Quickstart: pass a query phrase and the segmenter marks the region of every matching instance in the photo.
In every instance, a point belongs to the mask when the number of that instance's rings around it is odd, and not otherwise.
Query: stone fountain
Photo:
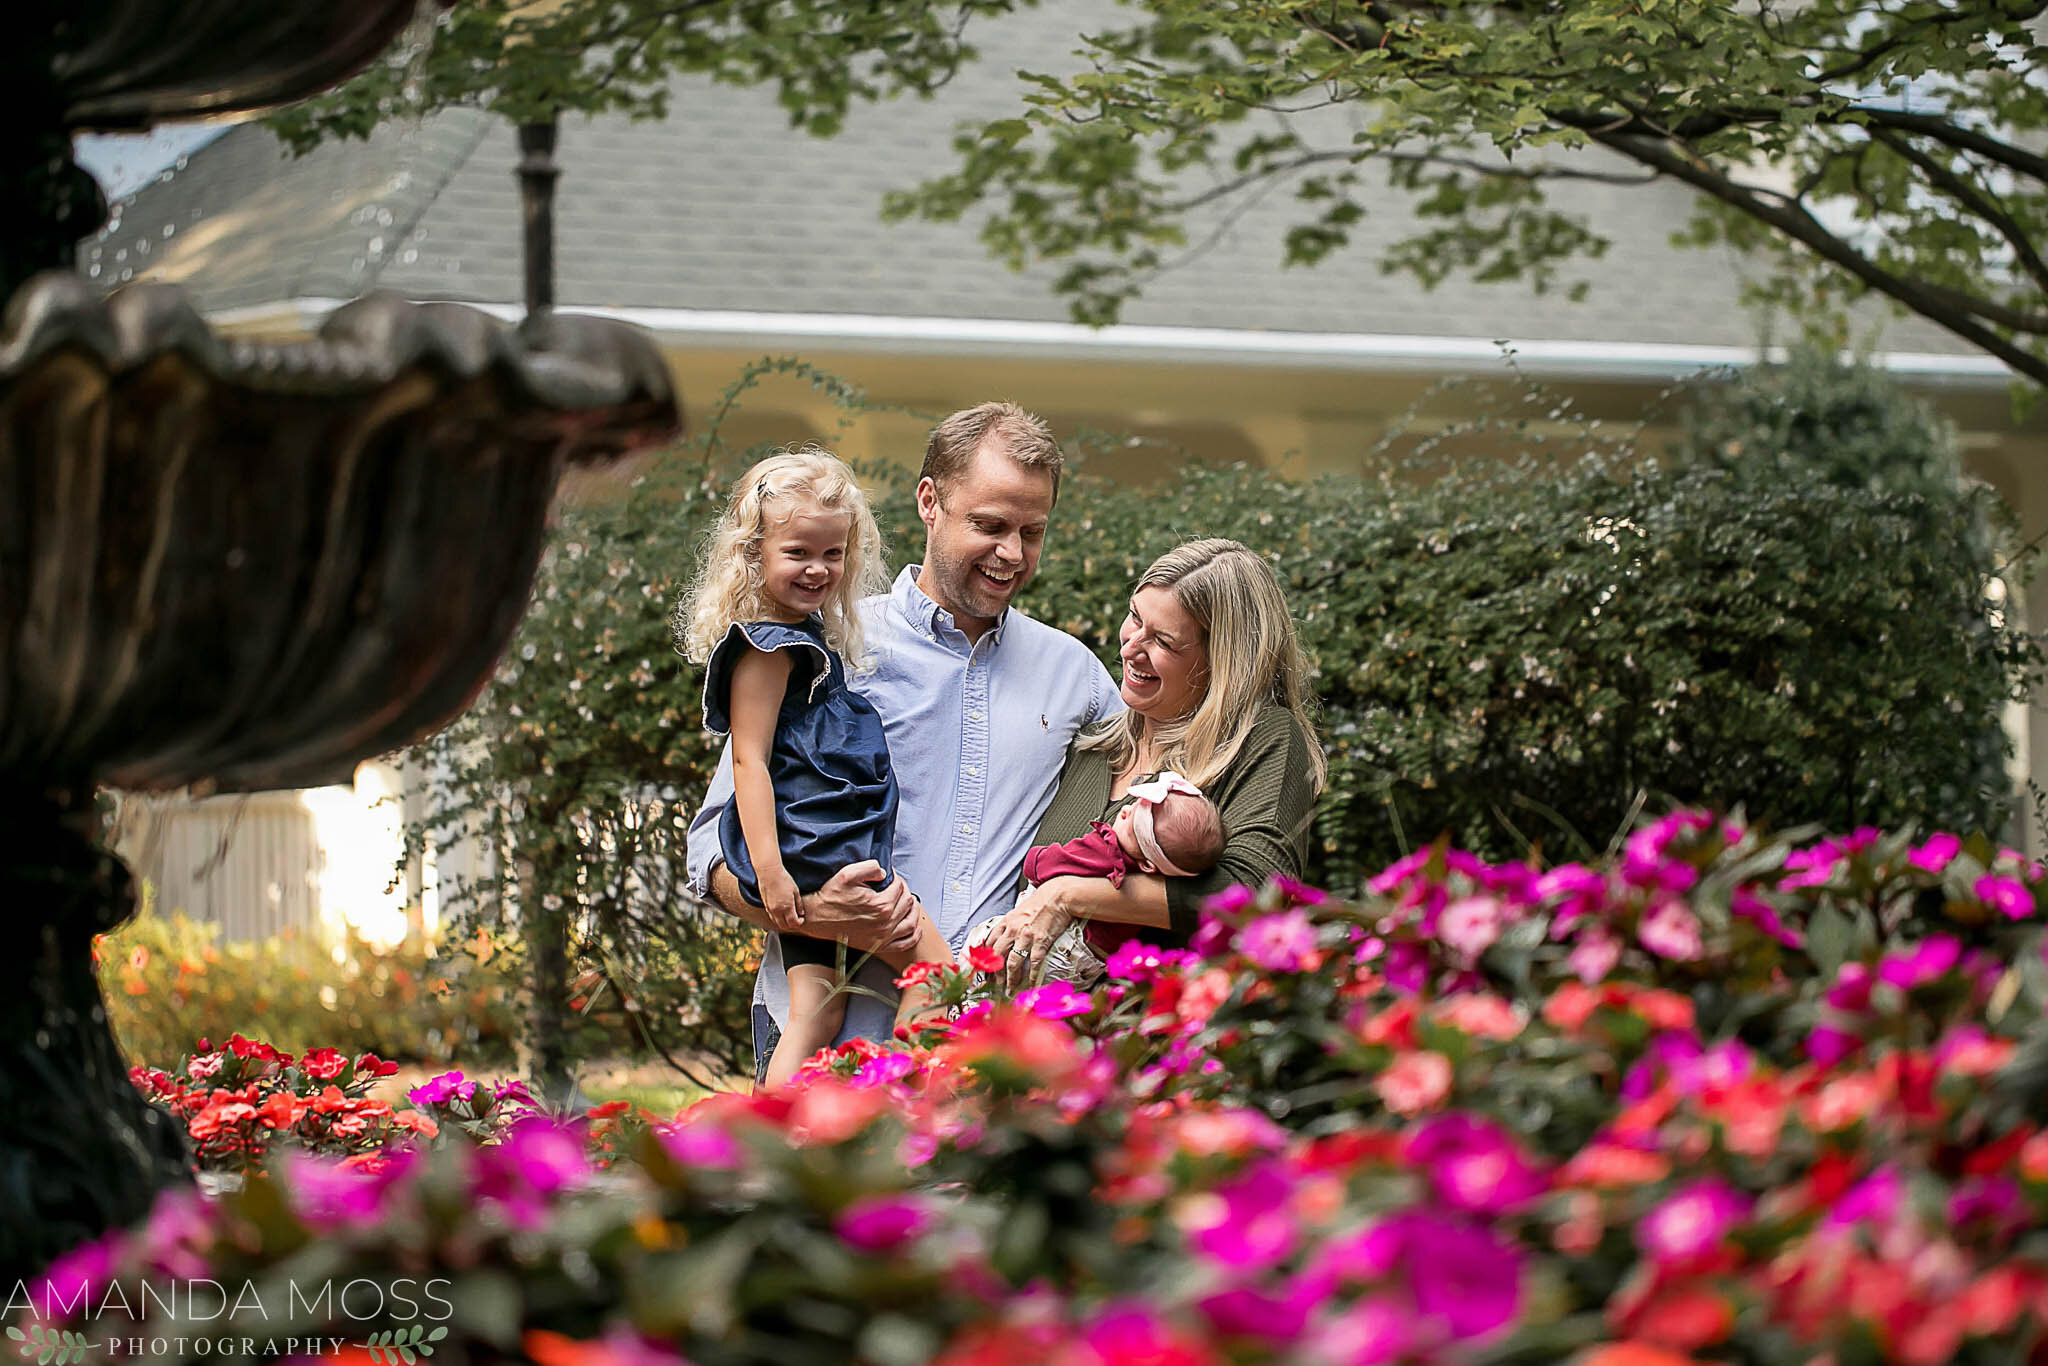
[[[138,285],[102,298],[69,269],[71,246],[106,214],[97,186],[70,161],[70,134],[251,110],[314,94],[373,61],[414,16],[410,0],[78,0],[29,6],[1,63],[37,119],[0,142],[17,205],[0,229],[0,550],[0,1285],[11,1285],[80,1240],[143,1215],[162,1187],[189,1179],[180,1135],[129,1084],[92,969],[92,940],[132,914],[129,874],[97,841],[96,788],[247,790],[346,782],[356,763],[425,735],[460,710],[484,682],[525,608],[557,479],[569,466],[609,461],[672,438],[680,422],[666,367],[651,341],[616,322],[539,312],[514,329],[466,307],[373,296],[338,309],[312,341],[266,344],[219,339],[173,287]]]

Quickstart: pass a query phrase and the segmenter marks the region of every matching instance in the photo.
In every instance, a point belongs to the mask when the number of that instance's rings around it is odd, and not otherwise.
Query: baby
[[[1131,786],[1128,800],[1109,822],[1092,822],[1089,832],[1065,844],[1036,846],[1027,853],[1023,871],[1033,887],[1056,876],[1102,877],[1118,888],[1133,870],[1170,877],[1196,875],[1213,867],[1224,851],[1225,835],[1218,810],[1193,783],[1170,771]],[[1142,928],[1088,920],[1060,935],[1046,955],[1045,980],[1066,980],[1085,985],[1099,977],[1108,954],[1125,941],[1142,936]],[[969,944],[980,942],[995,922],[987,923],[970,936]]]

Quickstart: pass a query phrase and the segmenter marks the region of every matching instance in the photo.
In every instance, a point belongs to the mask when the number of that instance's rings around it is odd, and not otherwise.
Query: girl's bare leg
[[[840,976],[831,967],[815,964],[797,964],[788,968],[789,1010],[786,1026],[770,1059],[763,1085],[772,1088],[787,1083],[810,1056],[834,1042],[844,1021],[845,995],[836,991]]]
[[[949,944],[920,905],[918,916],[919,934],[917,944],[907,953],[888,957],[886,961],[899,975],[914,962],[935,962],[950,965],[956,961]],[[896,1018],[896,1025],[899,1030],[935,1008],[932,993],[922,985],[903,990]]]

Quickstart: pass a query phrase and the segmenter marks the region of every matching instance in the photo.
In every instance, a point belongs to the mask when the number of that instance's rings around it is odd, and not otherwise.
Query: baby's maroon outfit
[[[1112,824],[1093,821],[1088,832],[1066,843],[1032,847],[1027,854],[1023,870],[1028,883],[1035,886],[1058,875],[1107,878],[1112,886],[1120,888],[1127,873],[1142,870],[1138,862],[1123,851]],[[1084,935],[1091,947],[1104,956],[1126,940],[1138,937],[1139,927],[1091,921],[1085,924]]]

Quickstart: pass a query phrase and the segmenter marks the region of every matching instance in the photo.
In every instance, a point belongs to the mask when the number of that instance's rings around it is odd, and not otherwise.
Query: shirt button
[[[969,713],[969,719],[975,721],[981,721],[983,718],[983,711],[976,710]]]
[[[960,829],[961,833],[966,834],[972,834],[974,827],[970,824],[961,824]]]
[[[962,880],[956,879],[952,883],[953,890],[962,890],[965,884]]]
[[[980,772],[979,766],[968,766],[965,771],[970,776],[978,776]]]

